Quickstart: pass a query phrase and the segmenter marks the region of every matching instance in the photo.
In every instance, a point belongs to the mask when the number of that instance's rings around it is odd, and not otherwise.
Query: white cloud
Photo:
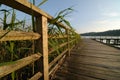
[[[93,24],[102,24],[109,23],[109,21],[107,20],[100,20],[98,21],[94,21]]]
[[[116,12],[105,12],[107,13],[103,13],[102,15],[108,17],[116,17],[120,16],[120,13]]]
[[[120,29],[120,19],[116,20],[104,20],[96,21],[90,24],[92,25],[89,26],[93,27],[93,30],[99,31],[103,31],[116,29]]]
[[[81,33],[90,32],[100,32],[109,30],[120,29],[120,19],[115,19],[117,20],[101,20],[90,22],[89,24],[81,26],[82,27],[78,27],[77,32]]]
[[[80,25],[80,27],[76,30],[81,33],[90,32],[100,32],[109,30],[120,29],[120,13],[118,12],[111,12],[107,13],[107,12],[103,14],[102,13],[100,20],[92,21],[88,21],[90,22],[84,25]]]

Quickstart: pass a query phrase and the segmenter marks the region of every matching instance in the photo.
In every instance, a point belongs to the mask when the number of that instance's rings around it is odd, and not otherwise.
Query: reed
[[[48,35],[51,36],[53,36],[48,38],[48,41],[49,51],[51,51],[51,49],[56,49],[50,54],[49,55],[49,64],[52,61],[66,49],[68,48],[68,46],[60,47],[60,45],[68,41],[68,37],[65,37],[66,33],[68,35],[66,30],[60,27],[60,25],[57,25],[56,22],[61,23],[67,26],[70,30],[69,36],[70,40],[74,40],[75,38],[80,39],[79,35],[76,33],[75,32],[75,31],[68,20],[66,19],[67,15],[68,15],[74,11],[75,10],[70,7],[70,8],[65,9],[61,11],[57,14],[55,18],[48,23]],[[14,61],[25,57],[31,55],[31,54],[36,52],[34,45],[35,42],[32,40],[28,40],[30,41],[12,41],[0,42],[0,66],[6,65],[9,64],[14,64]],[[27,25],[27,29],[25,28],[26,24],[26,20],[20,20],[16,18],[16,11],[13,9],[5,10],[7,9],[1,9],[0,12],[2,12],[3,17],[0,17],[0,21],[2,24],[1,30],[7,30],[7,32],[2,36],[0,36],[0,40],[2,38],[11,31],[26,31],[26,32],[30,30],[31,31],[36,31],[35,24],[35,19],[34,14],[32,14],[31,19],[32,25],[28,26]],[[4,80],[8,80],[6,79],[13,80],[19,80],[20,78],[23,79],[27,80],[30,77],[37,71],[36,68],[39,65],[35,65],[37,64],[36,62],[26,66],[26,67],[11,73],[11,74],[7,76],[2,78]],[[38,7],[44,4],[47,0],[44,0],[37,5]],[[31,0],[33,1],[29,1],[35,5],[35,0]],[[56,38],[60,36],[63,38]],[[55,38],[51,38],[53,37],[54,37]],[[72,43],[71,46],[73,45]],[[1,3],[0,5],[1,7]]]

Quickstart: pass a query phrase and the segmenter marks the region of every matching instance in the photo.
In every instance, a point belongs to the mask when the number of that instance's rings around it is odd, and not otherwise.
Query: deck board
[[[60,68],[56,73],[54,80],[120,80],[120,50],[106,45],[100,43],[93,40],[88,39],[84,39],[82,45],[80,42],[71,52],[71,56],[66,58],[66,60]],[[83,45],[85,46],[80,46]]]

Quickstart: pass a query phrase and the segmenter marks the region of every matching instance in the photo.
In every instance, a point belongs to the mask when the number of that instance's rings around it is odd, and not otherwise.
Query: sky
[[[42,9],[48,13],[53,16],[55,15],[55,13],[59,12],[59,11],[69,7],[73,6],[73,8],[75,11],[67,18],[71,23],[71,24],[75,29],[78,33],[93,32],[99,32],[103,31],[116,29],[120,29],[120,0],[62,0],[64,1],[60,0],[48,0],[45,4],[41,6],[41,10]]]
[[[56,14],[57,13],[69,7],[73,7],[74,11],[73,13],[72,13],[67,17],[66,18],[71,24],[76,31],[76,32],[80,33],[91,32],[98,32],[110,30],[116,29],[120,29],[120,0],[48,0],[46,3],[39,7],[41,8],[41,9],[54,17]],[[36,5],[42,1],[43,0],[36,0]],[[20,13],[18,14],[19,15],[20,15]],[[18,16],[20,17],[22,16],[20,16]]]

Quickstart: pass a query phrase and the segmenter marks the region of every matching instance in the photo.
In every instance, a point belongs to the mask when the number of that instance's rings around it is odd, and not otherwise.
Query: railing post
[[[74,32],[75,36],[74,36],[76,40],[75,41],[75,45],[77,45],[77,41],[78,41],[76,32]]]
[[[68,56],[70,56],[70,41],[69,43],[70,39],[69,36],[70,38],[69,33],[69,29],[66,29],[67,37],[68,46],[67,44],[68,48]]]
[[[49,74],[48,65],[48,31],[47,27],[48,23],[47,25],[48,21],[47,23],[47,18],[43,16],[40,16],[36,17],[36,32],[38,32],[41,36],[41,38],[37,40],[36,45],[37,52],[38,50],[42,55],[43,56],[39,63],[39,66],[38,66],[40,70],[40,72],[44,73],[43,74],[43,78],[40,80],[49,80],[49,77],[48,72]]]

